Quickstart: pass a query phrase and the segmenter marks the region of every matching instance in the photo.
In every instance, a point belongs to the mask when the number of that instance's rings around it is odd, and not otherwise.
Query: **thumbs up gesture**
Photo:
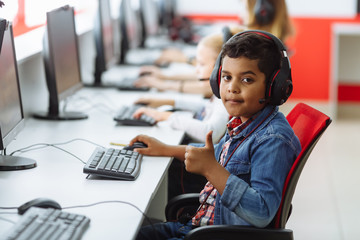
[[[206,139],[205,146],[203,147],[186,146],[185,157],[185,161],[184,161],[186,169],[186,170],[193,173],[202,175],[206,177],[206,175],[210,167],[217,163],[214,152],[214,148],[212,139],[212,135],[213,131],[211,131],[207,134]]]

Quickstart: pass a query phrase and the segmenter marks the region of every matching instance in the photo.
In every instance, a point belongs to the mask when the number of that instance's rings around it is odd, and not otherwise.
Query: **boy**
[[[259,31],[248,31],[237,34],[225,44],[219,57],[220,66],[215,66],[211,81],[214,94],[221,97],[223,103],[229,115],[233,116],[227,125],[228,129],[226,134],[217,145],[213,146],[210,131],[207,135],[205,146],[201,147],[189,146],[170,146],[150,137],[142,135],[135,137],[129,144],[139,141],[146,143],[148,147],[143,149],[135,149],[139,153],[147,155],[173,156],[185,161],[187,171],[205,176],[209,180],[200,194],[200,208],[190,221],[185,224],[174,222],[161,223],[154,226],[157,231],[156,236],[151,226],[141,228],[137,239],[181,239],[192,229],[199,226],[213,224],[252,225],[258,227],[266,227],[275,215],[280,203],[283,185],[287,174],[301,149],[299,141],[292,130],[283,114],[279,112],[277,106],[283,103],[291,93],[290,66],[286,57],[282,56],[283,50],[281,41],[267,33]],[[279,87],[279,82],[284,85],[289,84],[287,88]]]

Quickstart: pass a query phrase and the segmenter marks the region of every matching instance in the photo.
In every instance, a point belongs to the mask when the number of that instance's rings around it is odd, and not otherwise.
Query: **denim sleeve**
[[[237,176],[232,175],[228,178],[225,189],[220,199],[222,206],[235,214],[239,217],[252,225],[259,227],[264,227],[268,225],[275,215],[280,204],[284,182],[293,162],[298,154],[297,148],[288,141],[282,138],[281,135],[276,136],[272,135],[255,141],[249,144],[250,151],[249,151],[251,162],[251,170],[250,183],[246,182]]]
[[[206,145],[203,143],[189,143],[188,145],[196,147],[203,147]]]

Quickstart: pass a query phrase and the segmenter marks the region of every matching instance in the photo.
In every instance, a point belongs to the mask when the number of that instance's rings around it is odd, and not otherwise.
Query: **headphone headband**
[[[278,69],[272,74],[270,79],[267,79],[265,98],[272,105],[280,105],[284,103],[288,98],[291,94],[293,88],[291,74],[291,67],[289,59],[287,53],[286,48],[282,42],[277,37],[270,33],[264,31],[258,30],[245,30],[247,31],[240,32],[231,37],[228,42],[235,38],[248,33],[254,33],[262,36],[272,40],[276,44],[277,48],[281,55],[280,69]],[[222,52],[218,55],[213,71],[210,78],[210,84],[214,95],[220,98],[220,93],[219,89],[221,78],[222,60],[221,56]]]

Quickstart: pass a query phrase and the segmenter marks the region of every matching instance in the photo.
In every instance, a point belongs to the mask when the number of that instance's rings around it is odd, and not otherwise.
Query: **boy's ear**
[[[221,72],[221,65],[222,59],[221,57],[222,53],[220,53],[217,58],[214,68],[210,77],[210,83],[212,90],[213,94],[218,98],[220,98],[220,90]]]

